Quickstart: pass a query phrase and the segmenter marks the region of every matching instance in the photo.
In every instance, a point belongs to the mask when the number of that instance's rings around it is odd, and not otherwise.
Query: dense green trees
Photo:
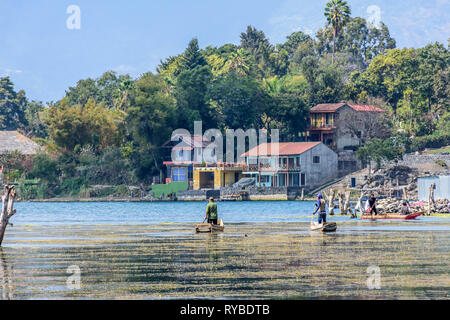
[[[385,130],[365,135],[365,144],[358,152],[360,159],[377,161],[395,159],[402,153],[448,143],[450,135],[449,47],[435,42],[422,48],[397,48],[387,26],[381,22],[378,28],[359,17],[350,17],[351,11],[345,0],[330,0],[324,11],[326,20],[314,37],[298,31],[288,35],[283,43],[272,44],[262,31],[250,25],[240,36],[240,43],[200,48],[196,37],[189,42],[184,52],[161,61],[154,74],[147,72],[136,79],[109,71],[97,78],[80,80],[74,87],[70,87],[62,99],[47,106],[35,101],[28,101],[23,91],[16,92],[9,77],[0,78],[0,128],[8,130],[18,129],[43,144],[50,156],[37,155],[33,164],[18,161],[21,155],[7,155],[0,160],[5,165],[8,177],[45,180],[48,189],[38,191],[47,196],[86,191],[90,184],[123,184],[121,190],[132,184],[150,183],[153,176],[162,176],[164,153],[162,145],[169,140],[173,129],[184,128],[193,132],[194,121],[202,120],[204,130],[211,128],[228,129],[279,128],[282,141],[299,141],[307,125],[307,117],[310,107],[316,104],[345,101],[362,104],[375,104],[386,109],[389,124]]]
[[[27,106],[27,100],[24,91],[15,92],[13,84],[9,77],[0,77],[0,129],[5,130],[14,130],[20,127],[23,127],[27,125],[27,122],[25,117],[25,113]]]

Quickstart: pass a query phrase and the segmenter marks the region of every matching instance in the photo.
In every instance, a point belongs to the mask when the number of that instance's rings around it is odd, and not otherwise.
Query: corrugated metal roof
[[[39,145],[30,139],[16,131],[0,131],[0,153],[3,153],[7,151],[11,152],[17,150],[23,154],[28,155],[36,154],[40,149]]]
[[[295,143],[265,143],[258,146],[250,150],[242,155],[242,157],[254,156],[263,155],[275,155],[278,147],[278,155],[282,156],[293,155],[297,155],[301,154],[314,147],[322,143],[320,142],[297,142]]]

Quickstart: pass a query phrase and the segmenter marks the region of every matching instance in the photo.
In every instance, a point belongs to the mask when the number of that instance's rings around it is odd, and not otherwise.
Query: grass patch
[[[446,152],[450,153],[450,146],[446,146],[448,147],[444,147],[439,149],[431,150],[426,153],[430,154],[439,154],[445,152]]]

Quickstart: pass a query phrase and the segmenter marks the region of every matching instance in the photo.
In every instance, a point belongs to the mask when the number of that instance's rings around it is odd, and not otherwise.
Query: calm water
[[[415,221],[365,221],[338,216],[328,218],[338,222],[338,232],[334,234],[313,233],[308,231],[313,202],[218,202],[220,216],[227,223],[224,234],[194,234],[193,223],[203,221],[205,202],[173,203],[16,203],[17,213],[12,220],[14,227],[9,227],[0,254],[0,296],[4,299],[80,299],[85,298],[104,299],[231,298],[264,298],[321,299],[325,298],[364,299],[448,299],[450,294],[450,219],[442,217],[422,217]],[[70,289],[67,284],[69,266],[76,266],[80,269],[81,289]],[[371,265],[380,269],[380,288],[369,288],[366,283],[370,275],[367,270]]]

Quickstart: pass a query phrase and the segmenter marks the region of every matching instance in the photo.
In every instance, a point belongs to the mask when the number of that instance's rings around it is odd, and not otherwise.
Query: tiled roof
[[[16,151],[16,150],[20,152],[25,155],[29,155],[36,154],[40,149],[39,145],[30,139],[16,131],[0,131],[0,153]]]
[[[254,156],[263,155],[275,155],[278,146],[278,155],[284,156],[291,155],[297,155],[301,154],[314,147],[322,143],[320,142],[297,142],[295,143],[265,143],[258,146],[250,150],[242,155],[242,157]]]
[[[344,103],[335,103],[333,104],[319,104],[312,108],[310,112],[334,112],[338,110],[340,108],[346,105],[347,105],[352,108],[356,111],[377,112],[384,112],[386,111],[378,107],[371,105],[355,105]]]
[[[333,112],[345,105],[347,104],[345,103],[335,103],[333,104],[319,104],[312,108],[311,111],[314,112]]]
[[[386,111],[378,107],[371,105],[354,105],[350,104],[348,105],[354,109],[354,110],[359,111],[376,112],[384,112]]]

